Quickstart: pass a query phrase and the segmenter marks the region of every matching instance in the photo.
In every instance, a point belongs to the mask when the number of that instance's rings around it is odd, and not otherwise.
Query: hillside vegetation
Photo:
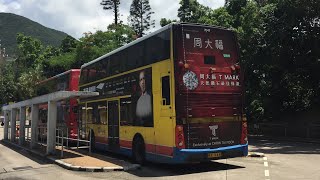
[[[25,35],[33,37],[38,39],[45,45],[60,46],[61,42],[67,35],[66,33],[52,29],[46,27],[25,17],[9,13],[0,13],[0,38],[2,46],[6,48],[6,51],[9,56],[14,56],[16,53],[17,44],[16,39],[17,33],[22,33]]]

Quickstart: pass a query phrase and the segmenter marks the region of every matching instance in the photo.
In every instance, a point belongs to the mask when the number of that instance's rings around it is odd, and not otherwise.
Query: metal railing
[[[37,131],[37,141],[39,145],[45,146],[47,143],[46,144],[47,138],[47,126],[38,126]]]
[[[31,127],[26,125],[25,128],[25,140],[27,140],[31,141]]]
[[[78,131],[77,138],[70,138],[69,135],[69,129],[65,127],[60,127],[56,129],[56,146],[61,146],[61,157],[63,157],[63,155],[65,147],[68,149],[75,149],[70,147],[69,146],[69,141],[76,141],[76,149],[83,148],[88,148],[89,150],[89,154],[91,154],[91,146],[92,148],[91,141],[92,138],[90,133],[89,140],[80,139],[80,129],[78,129]],[[84,143],[86,145],[81,146],[80,144]]]

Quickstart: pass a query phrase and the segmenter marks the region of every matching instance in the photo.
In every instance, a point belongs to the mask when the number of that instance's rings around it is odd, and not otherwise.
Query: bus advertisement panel
[[[175,72],[177,88],[176,103],[178,120],[177,124],[181,124],[185,130],[186,148],[196,149],[203,148],[214,148],[231,146],[240,144],[242,120],[242,79],[239,63],[239,58],[235,34],[231,31],[216,28],[197,26],[181,26],[176,28],[175,39],[175,44],[176,66]]]
[[[104,98],[121,97],[128,97],[120,101],[120,107],[125,108],[129,113],[122,114],[120,110],[121,125],[127,125],[153,127],[153,113],[152,90],[152,82],[151,78],[152,74],[152,68],[146,68],[126,74],[113,78],[91,84],[88,86],[83,86],[79,89],[82,91],[86,91],[99,92],[99,96],[98,99]]]

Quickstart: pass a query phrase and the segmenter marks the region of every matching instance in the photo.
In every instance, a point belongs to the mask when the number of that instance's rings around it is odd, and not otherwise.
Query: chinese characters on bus
[[[204,40],[204,44],[203,41],[201,38],[194,38],[194,47],[197,48],[214,49],[212,44],[214,43],[209,39]],[[215,44],[214,44],[216,49],[221,50],[223,50],[224,49],[223,45],[223,41],[221,40],[215,40]]]
[[[200,74],[199,76],[200,81],[200,85],[203,86],[235,86],[239,87],[240,86],[240,82],[239,75],[235,75],[225,74],[226,75],[218,74]]]

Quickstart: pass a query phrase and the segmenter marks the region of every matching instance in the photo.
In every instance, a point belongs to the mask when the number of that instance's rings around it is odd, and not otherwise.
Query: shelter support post
[[[48,104],[48,109],[47,132],[47,154],[53,154],[55,153],[56,137],[56,131],[57,113],[57,102],[55,101],[49,101]]]
[[[10,122],[11,126],[11,142],[15,142],[16,138],[16,117],[17,109],[14,109],[14,107],[11,111],[11,124]]]
[[[31,149],[35,147],[37,139],[38,124],[39,118],[39,105],[35,104],[33,104],[31,108],[31,140],[30,147]]]
[[[10,118],[11,114],[11,112],[7,110],[5,111],[4,112],[5,117],[4,122],[4,140],[8,140],[8,134],[9,130],[8,132]]]
[[[26,113],[26,107],[20,107],[20,118],[19,133],[19,145],[23,145],[25,141],[25,129]]]

